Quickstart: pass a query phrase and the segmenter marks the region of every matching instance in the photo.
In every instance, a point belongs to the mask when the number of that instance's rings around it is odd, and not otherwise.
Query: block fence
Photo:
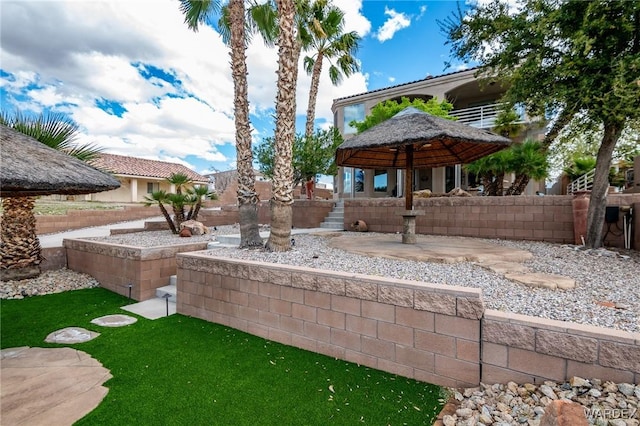
[[[572,196],[535,196],[476,197],[439,197],[426,199],[414,198],[414,209],[425,211],[424,215],[416,216],[416,233],[420,234],[544,241],[556,243],[574,243]],[[364,198],[362,199],[345,199],[345,229],[349,229],[350,224],[360,219],[366,222],[370,231],[388,233],[403,232],[403,220],[401,213],[405,210],[404,199],[392,198]],[[640,231],[637,226],[640,222],[640,194],[611,194],[606,198],[609,206],[634,205],[635,233],[635,247],[640,249]],[[623,236],[608,234],[606,245],[624,247]],[[614,230],[622,229],[622,214],[617,225],[612,225]]]
[[[264,338],[419,380],[451,387],[467,387],[485,383],[504,383],[508,381],[539,383],[545,380],[567,380],[573,375],[640,384],[640,333],[631,333],[513,314],[484,309],[480,289],[440,285],[313,269],[214,257],[200,253],[182,253],[177,256],[178,294],[177,312],[235,328]]]
[[[138,206],[125,206],[124,209],[100,210],[72,210],[64,215],[40,215],[36,216],[36,231],[38,235],[65,231],[87,227],[105,225],[123,221],[142,219],[161,215],[158,208]]]

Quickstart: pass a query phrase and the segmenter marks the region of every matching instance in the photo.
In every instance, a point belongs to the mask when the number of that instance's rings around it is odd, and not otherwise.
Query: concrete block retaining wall
[[[75,271],[86,273],[94,277],[105,288],[116,293],[128,296],[129,292],[128,285],[133,284],[131,295],[134,300],[142,301],[155,297],[155,292],[157,288],[168,285],[170,277],[176,274],[176,262],[175,257],[177,253],[203,250],[207,247],[207,242],[147,248],[102,243],[94,241],[78,239],[66,239],[62,242],[66,250],[68,268]]]
[[[594,377],[617,382],[640,383],[640,333],[631,333],[597,327],[491,310],[486,310],[483,321],[482,332],[482,381],[488,383],[505,383],[510,380],[520,383],[540,383],[547,379],[560,381],[576,376],[589,378]]]
[[[414,209],[425,211],[424,215],[416,216],[416,233],[420,234],[544,241],[556,243],[574,243],[572,196],[514,196],[512,197],[441,197],[426,199],[414,198]],[[345,229],[349,229],[348,225],[360,219],[366,222],[370,231],[388,233],[403,232],[403,220],[401,213],[405,210],[404,199],[390,198],[381,199],[367,198],[367,199],[345,199]],[[635,221],[640,224],[640,194],[611,194],[606,198],[609,206],[635,205]],[[609,234],[605,244],[618,247],[624,247],[623,236]],[[635,247],[640,249],[640,231],[635,225]],[[622,230],[622,214],[617,227]],[[617,230],[614,224],[612,229]]]
[[[640,334],[582,325],[484,309],[480,290],[463,287],[447,286],[304,268],[213,257],[198,253],[178,254],[178,312],[231,327],[272,340],[412,378],[450,387],[476,386],[481,380],[486,383],[503,383],[509,381],[539,383],[545,380],[567,380],[573,375],[640,384]]]
[[[132,220],[142,219],[161,215],[159,208],[138,206],[125,206],[124,209],[100,210],[72,210],[64,215],[40,215],[36,216],[36,231],[38,235],[65,231],[87,227],[97,226]]]
[[[480,291],[476,289],[421,283],[320,270],[212,257],[196,253],[184,253],[177,256],[178,268],[177,312],[228,326],[278,342],[424,381],[447,386],[474,386],[480,381],[480,319],[483,309]]]

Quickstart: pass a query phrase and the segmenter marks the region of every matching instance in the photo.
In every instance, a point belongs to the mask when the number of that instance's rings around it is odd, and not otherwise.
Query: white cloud
[[[392,39],[397,31],[409,27],[411,23],[410,19],[407,15],[403,13],[399,13],[392,9],[385,7],[385,15],[390,17],[385,21],[383,25],[377,32],[375,36],[381,42],[383,42]]]
[[[179,159],[184,162],[187,156],[197,156],[199,163],[226,162],[232,166],[234,159],[225,156],[218,148],[235,144],[233,93],[229,49],[212,27],[202,26],[197,33],[186,28],[176,0],[153,1],[135,0],[3,2],[0,28],[2,68],[7,74],[0,75],[0,86],[13,106],[36,112],[49,108],[69,113],[82,127],[81,141],[96,143],[112,153],[154,159]],[[266,48],[256,35],[247,52],[250,111],[261,116],[272,114],[276,95],[277,49]],[[357,72],[335,88],[329,80],[325,63],[317,105],[317,118],[332,123],[331,102],[335,98],[366,91],[366,75]],[[344,1],[339,5],[345,11],[346,29],[366,36],[372,25],[361,13],[362,0]],[[301,68],[298,91],[297,112],[304,116],[310,79]],[[116,115],[104,111],[97,103],[110,102],[124,110]]]

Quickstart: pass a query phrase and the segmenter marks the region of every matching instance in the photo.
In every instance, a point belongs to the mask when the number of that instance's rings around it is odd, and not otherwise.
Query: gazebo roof
[[[121,185],[116,178],[64,153],[51,148],[31,137],[0,124],[0,159],[2,166],[0,170],[0,197],[10,197],[58,194],[83,194],[100,192],[117,188]]]

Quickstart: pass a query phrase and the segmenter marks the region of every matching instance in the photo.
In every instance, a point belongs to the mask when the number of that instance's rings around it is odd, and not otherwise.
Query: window
[[[343,134],[353,134],[358,131],[354,128],[348,124],[352,121],[362,121],[365,119],[365,115],[364,104],[356,104],[352,105],[344,106],[344,129]]]
[[[387,170],[375,170],[374,181],[374,192],[387,192],[388,182],[388,177]]]
[[[362,169],[354,169],[355,175],[355,192],[364,192],[364,170]]]
[[[152,193],[160,190],[160,184],[157,182],[148,182],[147,185],[147,193],[150,194]]]
[[[352,175],[351,169],[346,167],[343,171],[343,192],[346,193],[350,193],[351,191]]]

